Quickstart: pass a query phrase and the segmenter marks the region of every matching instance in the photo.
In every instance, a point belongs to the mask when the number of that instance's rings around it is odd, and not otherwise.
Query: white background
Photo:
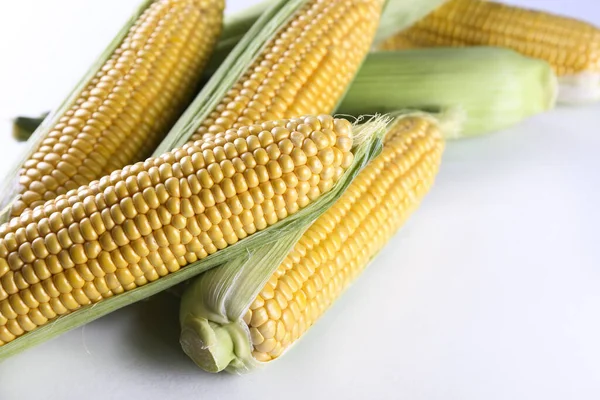
[[[531,119],[512,129],[481,138],[449,144],[436,186],[417,213],[369,269],[290,353],[279,361],[254,374],[241,377],[204,374],[178,348],[177,302],[166,295],[122,310],[0,364],[0,400],[59,399],[338,399],[600,399],[600,249],[598,243],[600,195],[600,105],[575,108],[563,108]],[[58,104],[124,22],[138,0],[3,0],[0,16],[0,171],[6,171],[20,147],[10,139],[9,118],[17,114],[42,112]],[[600,4],[589,0],[521,0],[521,4],[577,16],[600,25]],[[230,10],[252,2],[229,0]]]

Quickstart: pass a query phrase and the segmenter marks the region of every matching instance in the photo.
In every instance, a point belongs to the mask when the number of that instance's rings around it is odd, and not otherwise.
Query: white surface
[[[268,368],[249,376],[209,375],[198,370],[178,348],[177,302],[165,295],[122,310],[0,364],[0,400],[69,399],[319,399],[575,399],[600,399],[600,249],[596,240],[600,218],[600,156],[600,106],[562,109],[532,119],[513,129],[482,138],[449,144],[436,186],[417,213],[370,268],[290,353]],[[0,171],[8,169],[18,147],[8,136],[8,118],[20,113],[37,113],[58,103],[122,24],[137,0],[22,0],[4,2],[0,16],[0,120],[1,124]],[[520,3],[583,17],[600,25],[600,5],[589,0],[520,1]],[[229,1],[232,8],[248,2]]]

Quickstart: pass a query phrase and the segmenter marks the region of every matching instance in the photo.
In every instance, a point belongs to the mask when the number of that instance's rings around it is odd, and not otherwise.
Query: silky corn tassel
[[[476,0],[451,0],[408,29],[389,39],[382,45],[383,49],[392,50],[410,47],[459,46],[485,45],[507,47],[531,57],[545,60],[553,66],[557,75],[561,76],[576,75],[583,72],[600,73],[600,30],[596,27],[581,21],[537,11],[520,8],[490,1]]]
[[[78,189],[69,197],[64,196],[13,219],[0,228],[0,343],[4,344],[60,316],[160,278],[269,226],[304,207],[321,194],[329,190],[352,162],[352,128],[349,122],[322,115],[269,122],[230,130],[217,139],[203,139],[163,155],[124,168]]]
[[[400,227],[432,185],[439,166],[443,149],[443,141],[437,126],[426,119],[418,117],[410,117],[401,121],[388,135],[382,153],[362,171],[341,198],[309,228],[263,288],[243,318],[248,327],[253,347],[253,356],[256,360],[264,362],[275,359],[299,338],[318,319],[349,284],[357,277]]]
[[[196,140],[208,134],[213,135],[228,129],[268,120],[273,120],[311,114],[331,113],[348,87],[369,50],[377,28],[384,0],[313,0],[308,2],[270,42],[255,62],[230,90],[193,136],[191,140]]]
[[[144,159],[149,156],[189,102],[221,29],[224,0],[157,0],[150,5],[132,27],[123,42],[64,114],[52,128],[32,155],[24,164],[20,174],[20,197],[13,203],[12,216],[20,215],[25,209],[35,207],[127,165]]]

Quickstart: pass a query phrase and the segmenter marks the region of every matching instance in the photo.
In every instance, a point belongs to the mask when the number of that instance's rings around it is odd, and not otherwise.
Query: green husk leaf
[[[297,242],[316,219],[306,220],[293,231],[282,232],[276,242],[255,248],[236,259],[231,259],[225,264],[199,275],[185,287],[180,308],[181,337],[180,342],[187,355],[201,368],[209,372],[218,372],[224,370],[233,373],[245,373],[263,365],[253,357],[249,330],[243,318],[254,299]],[[386,121],[385,133],[399,121],[409,116],[420,116],[440,125],[440,129],[455,128],[457,114],[447,113],[436,116],[418,111],[393,112],[392,117]]]
[[[390,0],[384,10],[374,42],[375,47],[384,40],[409,27],[449,0],[423,0],[417,1],[395,0]]]
[[[85,88],[90,80],[97,74],[100,69],[112,55],[124,39],[133,25],[154,0],[144,0],[112,41],[93,64],[88,71],[59,107],[48,114],[47,116],[31,136],[18,161],[5,177],[0,186],[0,223],[4,223],[9,219],[11,206],[18,192],[18,175],[21,168],[25,161],[31,157],[50,130],[58,121],[61,115],[69,109]]]
[[[353,115],[364,113],[384,113],[403,108],[414,108],[429,111],[436,111],[449,108],[462,109],[466,119],[462,132],[457,132],[456,137],[472,136],[508,128],[528,117],[554,108],[557,94],[557,80],[551,67],[544,61],[530,58],[508,49],[489,47],[466,47],[405,50],[392,52],[378,52],[370,54],[337,112]]]

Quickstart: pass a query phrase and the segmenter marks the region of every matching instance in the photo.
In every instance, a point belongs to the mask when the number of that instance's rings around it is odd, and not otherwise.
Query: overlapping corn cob
[[[382,153],[363,170],[338,201],[319,218],[301,237],[274,271],[270,269],[265,254],[258,254],[256,259],[240,266],[233,265],[215,269],[202,274],[185,292],[180,315],[182,327],[181,342],[184,349],[199,366],[211,372],[227,369],[232,372],[243,372],[261,363],[276,359],[288,348],[318,319],[349,284],[357,277],[417,206],[432,184],[439,165],[443,148],[442,136],[437,124],[429,118],[415,116],[400,120],[387,136]],[[250,292],[245,288],[232,287],[242,278],[245,285],[258,284]]]
[[[391,50],[415,47],[451,46],[466,46],[483,45],[508,47],[530,57],[542,59],[550,63],[559,77],[561,85],[559,96],[561,102],[578,102],[596,100],[600,97],[600,29],[588,23],[539,11],[530,10],[485,0],[451,0],[411,27],[392,37],[382,44],[381,49]]]
[[[273,224],[307,205],[332,186],[352,163],[351,123],[323,116],[274,121],[228,131],[219,140],[201,139],[180,149],[115,172],[78,190],[71,197],[51,202],[0,227],[0,345],[5,343],[60,316],[101,300],[156,280],[190,263],[203,258]]]
[[[120,168],[149,156],[190,101],[221,30],[224,0],[158,0],[151,2],[131,27],[122,41],[71,102],[70,106],[54,118],[51,124],[38,140],[31,154],[21,167],[18,180],[18,197],[12,206],[11,216],[20,215],[25,209],[34,207]],[[6,204],[15,199],[5,199]]]
[[[311,0],[306,3],[277,35],[269,43],[259,56],[238,81],[227,93],[220,103],[204,121],[190,140],[196,140],[203,137],[212,137],[229,129],[257,122],[310,114],[329,113],[333,111],[357,72],[372,43],[384,2],[383,0]]]

